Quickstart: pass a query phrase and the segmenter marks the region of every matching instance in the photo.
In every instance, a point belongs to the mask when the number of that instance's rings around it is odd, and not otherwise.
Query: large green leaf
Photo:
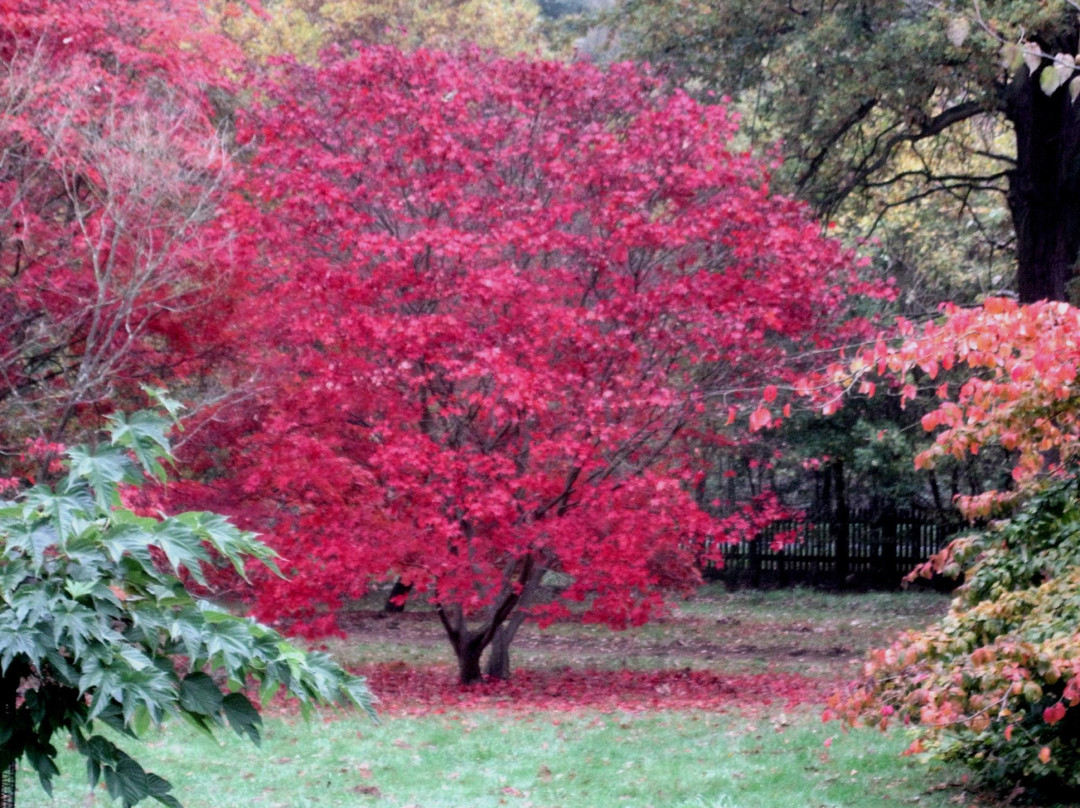
[[[100,626],[100,619],[97,612],[74,601],[65,601],[55,605],[52,611],[53,619],[53,630],[55,643],[71,650],[76,661],[85,654],[90,643],[99,636]]]
[[[70,462],[70,473],[71,477],[85,479],[100,510],[107,511],[112,507],[120,504],[118,483],[139,483],[138,470],[126,450],[115,446],[108,446],[95,449],[84,446],[75,446],[67,452]]]
[[[202,672],[195,672],[184,678],[181,683],[179,693],[179,704],[183,709],[196,714],[208,716],[216,716],[222,710],[223,695],[211,677]]]
[[[166,389],[147,385],[141,385],[141,388],[151,400],[159,406],[166,410],[169,417],[173,422],[178,424],[178,419],[180,411],[185,409],[185,405],[181,402],[171,397]]]
[[[58,486],[59,493],[43,485],[37,485],[26,492],[24,502],[24,519],[31,524],[43,517],[49,520],[51,528],[62,541],[80,534],[96,512],[95,504],[86,484],[71,484]]]
[[[111,531],[107,536],[102,539],[101,545],[109,554],[113,562],[120,562],[125,555],[130,557],[137,561],[140,566],[146,570],[154,569],[153,561],[149,549],[155,542],[154,534],[137,525],[123,525]]]
[[[377,700],[368,687],[364,678],[360,677],[351,677],[342,682],[341,689],[347,696],[349,701],[354,705],[362,709],[375,720],[375,704]]]
[[[18,625],[12,626],[0,621],[0,675],[6,673],[12,662],[19,655],[25,656],[28,660],[35,661],[41,659],[45,656],[41,633]],[[3,614],[0,614],[0,620],[3,621]]]
[[[154,538],[157,545],[165,554],[174,572],[179,575],[182,567],[199,583],[205,586],[206,582],[202,569],[202,562],[209,563],[211,559],[198,535],[182,521],[177,519],[168,519],[161,522],[154,531]]]
[[[171,784],[163,778],[153,773],[147,773],[148,791],[148,795],[169,808],[182,808],[181,803],[170,793],[172,788]]]
[[[231,563],[237,573],[246,578],[243,561],[248,557],[260,560],[276,573],[280,574],[274,563],[275,554],[273,550],[258,540],[256,534],[241,530],[232,524],[223,516],[207,512],[190,512],[177,515],[174,519],[187,525],[214,548],[214,550]]]
[[[227,694],[222,701],[222,707],[229,724],[238,735],[247,735],[257,746],[261,741],[261,719],[254,707],[245,695],[239,692]]]
[[[123,752],[118,750],[120,757],[115,767],[104,767],[103,771],[107,789],[112,798],[122,800],[124,808],[128,808],[150,795],[150,783],[146,772],[139,764]]]
[[[31,766],[37,773],[43,789],[51,796],[52,792],[51,783],[52,777],[60,773],[54,762],[56,751],[52,744],[37,742],[28,744],[25,752],[27,759]]]
[[[209,635],[206,642],[206,646],[211,662],[225,669],[232,677],[243,679],[241,675],[250,660],[253,643],[244,621],[234,619],[229,621],[210,624],[207,627]]]
[[[179,612],[175,612],[168,628],[169,636],[172,640],[181,642],[185,655],[191,660],[205,658],[205,634],[203,629],[204,621],[199,611],[190,607]]]
[[[3,601],[8,602],[21,585],[29,579],[36,579],[34,569],[27,559],[12,558],[8,556],[0,567],[0,597]]]
[[[115,766],[119,759],[117,754],[119,750],[111,741],[100,735],[94,735],[87,740],[85,753],[90,757],[99,763],[111,766]]]
[[[44,563],[46,551],[57,542],[57,532],[52,522],[35,520],[6,526],[4,532],[4,555],[13,559],[17,553],[22,553],[31,560],[35,571],[40,569]]]
[[[171,455],[171,446],[167,434],[173,426],[171,421],[153,412],[143,410],[128,416],[121,412],[109,417],[113,445],[130,449],[146,473],[164,481],[166,475],[160,459]]]

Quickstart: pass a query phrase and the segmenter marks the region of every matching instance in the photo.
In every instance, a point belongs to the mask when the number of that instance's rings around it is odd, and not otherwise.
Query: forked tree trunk
[[[509,645],[525,616],[521,608],[530,603],[543,575],[543,569],[529,556],[517,563],[515,573],[508,580],[499,599],[491,608],[487,617],[477,629],[470,629],[462,608],[456,604],[438,605],[438,613],[458,662],[459,682],[463,685],[471,685],[483,680],[481,660],[484,652],[499,637],[498,648],[492,650],[496,660],[493,668],[489,659],[488,674],[505,680],[509,675]]]

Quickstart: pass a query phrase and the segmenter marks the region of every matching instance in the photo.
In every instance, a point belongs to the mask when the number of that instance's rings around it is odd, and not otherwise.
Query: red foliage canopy
[[[584,617],[617,626],[643,621],[661,605],[660,588],[693,584],[701,550],[776,516],[775,502],[763,502],[723,524],[709,518],[694,501],[695,441],[706,439],[742,391],[792,379],[800,369],[793,357],[844,337],[840,312],[857,283],[852,256],[821,236],[796,203],[770,195],[764,167],[729,147],[735,124],[722,106],[703,107],[682,93],[667,94],[632,65],[603,72],[588,66],[375,50],[318,69],[282,64],[261,110],[244,123],[257,148],[248,211],[235,214],[260,291],[252,310],[250,345],[267,384],[230,464],[249,518],[270,531],[295,580],[262,588],[262,612],[306,616],[364,594],[373,580],[397,576],[436,602],[467,680],[479,677],[479,654],[490,641],[507,644],[523,611],[558,615],[566,602],[585,602]],[[541,604],[546,572],[562,573],[560,597]],[[331,627],[322,619],[307,623],[315,631]]]

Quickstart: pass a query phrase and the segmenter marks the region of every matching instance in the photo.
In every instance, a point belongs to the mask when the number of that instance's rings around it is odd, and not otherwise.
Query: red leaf
[[[1066,707],[1064,703],[1060,701],[1049,707],[1043,710],[1043,718],[1046,723],[1051,725],[1055,724],[1064,718],[1066,711]]]

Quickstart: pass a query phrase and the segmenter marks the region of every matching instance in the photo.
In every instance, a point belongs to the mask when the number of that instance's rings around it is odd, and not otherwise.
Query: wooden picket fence
[[[726,546],[723,550],[724,564],[722,568],[709,567],[705,572],[707,578],[722,580],[732,585],[759,587],[766,586],[812,585],[841,589],[896,588],[911,569],[945,546],[958,529],[958,525],[935,520],[923,511],[901,510],[889,511],[851,511],[846,518],[808,518],[803,521],[778,521],[757,538]],[[771,549],[774,537],[787,532],[793,532],[797,540],[778,549]]]

